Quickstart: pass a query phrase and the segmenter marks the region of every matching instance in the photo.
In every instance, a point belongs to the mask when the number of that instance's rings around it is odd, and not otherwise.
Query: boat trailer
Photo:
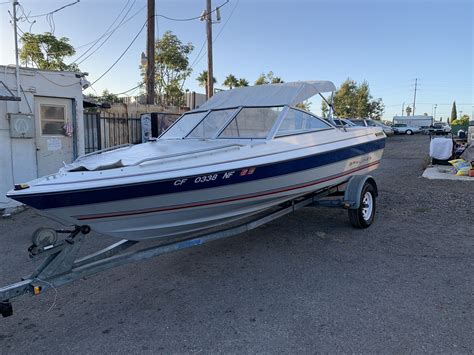
[[[349,210],[349,218],[352,225],[358,228],[366,228],[372,223],[375,212],[375,199],[378,193],[375,181],[370,175],[360,175],[351,177],[349,181],[343,184],[327,188],[284,203],[276,209],[250,221],[233,227],[181,240],[153,246],[139,250],[129,251],[124,251],[140,242],[138,241],[122,240],[107,247],[97,252],[81,258],[77,258],[80,249],[90,229],[88,226],[76,226],[72,229],[65,229],[55,230],[48,228],[39,228],[32,236],[32,245],[28,248],[29,256],[33,258],[46,257],[42,264],[29,276],[24,278],[20,281],[0,288],[0,312],[3,317],[11,316],[13,312],[11,300],[24,294],[37,295],[50,288],[55,289],[60,286],[90,275],[121,265],[144,260],[160,255],[204,244],[212,241],[242,234],[283,216],[309,206],[321,206],[343,208]],[[67,234],[66,239],[57,242],[57,234]],[[367,201],[367,190],[371,194],[371,198]]]

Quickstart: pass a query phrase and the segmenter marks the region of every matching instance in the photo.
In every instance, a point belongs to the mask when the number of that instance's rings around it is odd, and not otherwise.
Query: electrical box
[[[34,138],[35,134],[34,115],[30,114],[20,114],[22,113],[16,114],[10,113],[8,115],[10,123],[10,138]]]
[[[151,113],[143,113],[145,114],[141,114],[140,118],[141,118],[142,139],[142,143],[143,143],[147,142],[151,137],[152,139],[152,117]]]
[[[181,114],[168,113],[162,112],[152,112],[150,113],[145,113],[141,114],[142,140],[143,143],[148,141],[151,139],[159,137],[162,133],[172,125],[175,120],[181,116]]]

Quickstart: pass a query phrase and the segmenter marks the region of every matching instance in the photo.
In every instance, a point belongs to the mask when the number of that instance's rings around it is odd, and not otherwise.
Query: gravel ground
[[[187,353],[256,353],[322,352],[405,353],[472,353],[474,349],[473,326],[474,230],[473,226],[474,184],[467,182],[428,180],[420,178],[428,150],[429,138],[425,136],[398,136],[389,138],[381,168],[375,174],[380,191],[376,221],[368,230],[355,230],[349,225],[346,212],[335,209],[304,209],[237,238],[223,240],[108,271],[63,287],[36,297],[24,296],[14,303],[15,316],[0,320],[0,353],[136,353],[140,352]],[[16,281],[31,271],[34,265],[25,254],[31,232],[39,226],[53,226],[51,222],[28,210],[9,219],[0,220],[0,285]],[[93,250],[111,240],[91,236],[87,250]]]

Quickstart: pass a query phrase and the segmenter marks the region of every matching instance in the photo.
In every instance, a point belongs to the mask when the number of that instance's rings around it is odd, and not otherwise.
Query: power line
[[[117,27],[113,29],[110,33],[99,46],[88,55],[86,57],[79,61],[78,60],[82,57],[91,49],[92,49],[97,42],[93,45],[73,62],[79,65],[89,58],[95,53],[106,43],[119,27],[122,23],[134,5],[136,1],[136,0],[133,1],[133,2],[125,14]],[[130,0],[127,0],[127,5],[129,1]]]
[[[74,47],[77,49],[79,49],[85,47],[93,43],[98,41],[105,36],[111,32],[106,31],[103,35],[96,39],[92,41],[86,43],[79,46]],[[118,28],[124,25],[146,8],[146,5],[145,5],[142,7],[136,12],[127,19],[119,26],[116,28]]]
[[[84,53],[72,63],[80,64],[83,62],[96,52],[100,48],[101,48],[117,29],[127,22],[136,15],[143,10],[146,6],[143,7],[137,12],[125,21],[124,22],[125,18],[130,11],[136,1],[136,0],[128,10],[124,17],[120,22],[119,25],[109,32],[107,31],[100,37],[95,41],[93,41],[94,44]],[[190,21],[200,19],[202,15],[198,16],[189,18],[175,18],[159,14],[155,14],[155,17],[162,17],[169,20],[174,21]],[[96,49],[82,60],[78,62],[78,60],[82,57],[102,38],[109,33],[109,35]],[[216,11],[220,8],[226,5],[230,0],[227,0],[226,2],[220,5],[213,10],[209,12],[210,14]],[[122,10],[121,14],[124,11]]]
[[[54,10],[47,13],[30,16],[27,17],[31,18],[36,18],[45,16],[54,14],[55,13],[60,11],[65,8],[72,6],[80,2],[80,0],[77,0],[73,2],[65,5],[59,8]]]
[[[185,19],[187,18],[182,19],[169,17],[164,15],[157,14],[154,16],[158,17],[162,17],[172,21],[187,21],[199,19],[202,16],[198,16],[190,18]],[[123,22],[119,27],[123,26],[124,25],[137,15],[146,8],[146,5],[144,5],[136,12]],[[87,46],[93,43],[102,38],[110,32],[105,32],[102,36],[95,40],[86,43],[75,47],[77,49]],[[227,0],[226,2],[219,6],[218,7],[220,8],[227,4],[230,0]],[[217,7],[215,10],[211,11],[211,13],[217,11]]]
[[[193,62],[191,63],[190,68],[192,69],[196,63],[199,58],[199,57],[203,50],[207,42],[207,40],[204,40],[202,45],[200,49]]]
[[[226,2],[218,6],[213,10],[208,12],[206,12],[202,15],[197,16],[188,18],[175,18],[159,14],[155,15],[155,16],[164,18],[171,21],[179,21],[177,22],[191,21],[199,19],[201,19],[203,15],[204,16],[211,14],[227,4],[230,0],[226,0]]]
[[[92,44],[88,49],[77,58],[73,61],[76,62],[89,52],[98,42],[108,34],[114,32],[109,30],[112,28],[112,27],[117,21],[128,6],[130,1],[131,0],[127,0],[124,6],[121,10],[120,12],[102,35],[94,41],[91,42]]]
[[[145,27],[148,21],[145,21],[141,28],[137,34],[130,43],[127,47],[112,65],[89,86],[91,86],[93,85],[106,75],[121,59],[126,53],[128,50],[133,44],[139,36]]]
[[[80,80],[75,82],[71,84],[64,84],[66,85],[60,84],[51,80],[41,73],[38,68],[38,70],[35,72],[37,73],[41,76],[46,80],[53,84],[58,86],[61,87],[68,87],[78,85],[80,82]]]
[[[184,20],[191,21],[199,18],[200,20],[201,16],[185,19],[176,19],[169,17],[155,14],[155,17],[161,17],[165,18],[169,20],[183,21]],[[119,93],[115,94],[116,96],[121,95],[136,89],[145,85],[145,82],[142,83],[137,85],[129,89]],[[196,60],[198,60],[199,56],[202,52],[207,42],[208,41],[204,41],[195,59],[191,65],[190,68],[192,69],[195,64]],[[226,21],[221,29],[215,38],[219,38],[218,37],[229,20],[238,4],[239,0],[238,0],[231,13],[229,17]],[[226,2],[218,6],[216,9],[209,12],[210,13],[217,11],[217,9],[222,7],[227,4],[230,0],[227,0]],[[144,8],[145,7],[143,7],[140,11]],[[202,59],[201,57],[199,61]],[[183,85],[184,87],[184,82]]]
[[[143,86],[144,84],[145,86],[145,82],[143,82],[139,84],[132,88],[122,92],[115,94],[117,96],[125,94],[138,88]]]

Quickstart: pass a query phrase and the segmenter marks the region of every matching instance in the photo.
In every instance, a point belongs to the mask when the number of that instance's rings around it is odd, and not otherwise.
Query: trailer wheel
[[[365,183],[360,196],[360,206],[356,209],[349,209],[348,211],[350,223],[356,228],[366,228],[370,226],[373,222],[375,214],[376,208],[376,191],[373,185],[369,182],[365,182]]]
[[[43,247],[56,243],[57,239],[57,234],[55,230],[51,228],[45,228],[41,227],[43,228],[38,228],[33,234],[31,239],[34,246]]]

